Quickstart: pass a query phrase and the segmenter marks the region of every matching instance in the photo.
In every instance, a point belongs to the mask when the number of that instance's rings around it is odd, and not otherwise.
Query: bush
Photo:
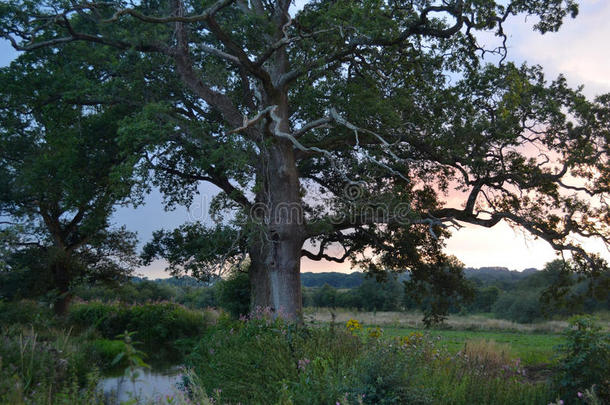
[[[497,317],[510,320],[521,323],[531,323],[542,318],[541,307],[539,297],[539,293],[535,292],[522,292],[520,293],[503,293],[492,307],[493,311]]]
[[[571,318],[570,326],[564,334],[567,342],[557,348],[560,354],[559,371],[556,381],[561,394],[568,399],[576,399],[578,392],[582,392],[595,385],[597,394],[605,403],[610,403],[610,333],[603,332],[600,327],[595,325],[591,317],[584,316]]]
[[[350,384],[345,390],[354,404],[361,400],[366,404],[424,404],[433,403],[430,393],[421,386],[414,385],[422,380],[417,375],[421,370],[416,357],[403,347],[395,345],[389,345],[385,342],[380,342],[365,350],[362,355],[356,362],[351,372]]]
[[[100,339],[96,339],[87,344],[87,357],[89,360],[98,364],[103,368],[108,368],[112,367],[112,363],[116,356],[125,351],[126,347],[124,342],[120,340]]]
[[[236,318],[242,315],[248,314],[250,310],[250,282],[248,273],[238,271],[234,271],[227,279],[219,281],[217,285],[217,298],[219,306],[224,309]]]
[[[49,307],[39,304],[34,301],[26,300],[15,302],[0,302],[0,325],[29,324],[35,324],[39,326],[43,324],[48,324],[52,323],[52,312]]]
[[[277,319],[273,320],[259,312],[254,319],[247,321],[222,321],[205,336],[188,359],[200,378],[206,393],[221,389],[223,401],[230,403],[277,403],[282,398],[296,404],[321,404],[336,403],[344,393],[342,379],[357,353],[361,343],[358,339],[346,333],[338,334],[327,329],[309,329]]]
[[[100,332],[104,338],[113,339],[118,335],[128,330],[137,332],[137,339],[148,345],[159,344],[175,341],[182,338],[198,336],[206,329],[207,319],[205,313],[201,311],[191,310],[177,304],[169,303],[153,303],[138,305],[128,305],[115,303],[109,304],[98,302],[80,303],[72,305],[69,314],[69,321],[82,328],[87,328],[91,327]]]

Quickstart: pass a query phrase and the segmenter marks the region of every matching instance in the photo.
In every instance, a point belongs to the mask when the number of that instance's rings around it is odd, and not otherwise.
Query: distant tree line
[[[500,267],[491,267],[476,269],[468,268],[463,271],[474,292],[472,300],[466,303],[450,303],[449,313],[472,314],[483,313],[518,322],[531,322],[555,316],[566,316],[576,313],[610,310],[610,275],[605,274],[598,285],[592,285],[587,281],[579,281],[563,271],[563,262],[555,261],[546,265],[543,270],[529,269],[519,272]],[[154,280],[132,277],[129,282],[114,285],[98,284],[92,286],[84,284],[74,287],[73,295],[85,300],[120,301],[132,303],[140,303],[154,301],[172,301],[193,308],[221,307],[236,317],[249,311],[250,287],[247,272],[236,272],[223,279],[217,278],[205,283],[190,277],[175,277]],[[361,311],[407,311],[425,308],[430,302],[416,300],[407,288],[408,274],[403,274],[398,277],[389,277],[384,281],[378,281],[359,272],[349,273],[327,272],[323,273],[303,273],[302,278],[303,306],[345,308]],[[16,273],[0,273],[0,299],[40,298],[37,291],[14,288],[24,280],[11,280],[8,276]]]

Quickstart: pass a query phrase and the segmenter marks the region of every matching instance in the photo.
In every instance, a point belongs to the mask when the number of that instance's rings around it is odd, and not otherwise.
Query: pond
[[[100,381],[99,387],[103,391],[106,403],[112,405],[137,398],[138,403],[145,403],[165,398],[167,396],[174,397],[179,391],[178,384],[182,382],[182,368],[178,366],[162,369],[138,369],[138,375],[134,384],[129,377],[122,374],[117,376],[107,376]]]

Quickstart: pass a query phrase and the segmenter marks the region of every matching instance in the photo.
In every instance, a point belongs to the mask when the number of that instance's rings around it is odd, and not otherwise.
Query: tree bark
[[[71,280],[70,271],[67,265],[60,260],[59,262],[54,264],[52,268],[55,285],[59,293],[59,295],[53,304],[53,308],[56,315],[60,316],[64,316],[67,314],[72,297],[69,289]]]
[[[268,272],[264,262],[264,253],[261,242],[250,247],[249,252],[250,260],[249,275],[251,290],[251,299],[250,303],[252,311],[258,308],[267,308],[272,306],[270,299],[270,281]]]
[[[264,240],[261,242],[262,248],[262,261],[267,274],[269,300],[270,306],[275,313],[286,318],[296,320],[301,317],[302,307],[300,276],[300,259],[303,242],[304,228],[302,206],[299,193],[300,187],[293,146],[290,142],[275,138],[267,151],[268,158],[265,173],[263,173],[264,195],[266,207]]]
[[[60,291],[60,295],[54,303],[53,307],[54,313],[58,316],[63,317],[67,315],[69,307],[73,297],[68,291],[63,291],[65,292]]]

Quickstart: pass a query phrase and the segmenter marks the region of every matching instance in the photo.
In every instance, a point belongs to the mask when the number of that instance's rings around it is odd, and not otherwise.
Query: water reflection
[[[111,405],[118,404],[122,402],[137,399],[137,403],[148,403],[152,401],[156,402],[169,396],[173,398],[179,391],[177,384],[182,381],[181,367],[173,367],[168,369],[162,370],[138,369],[138,377],[134,384],[128,377],[123,375],[103,378],[100,382],[100,388],[103,392],[107,404]]]

